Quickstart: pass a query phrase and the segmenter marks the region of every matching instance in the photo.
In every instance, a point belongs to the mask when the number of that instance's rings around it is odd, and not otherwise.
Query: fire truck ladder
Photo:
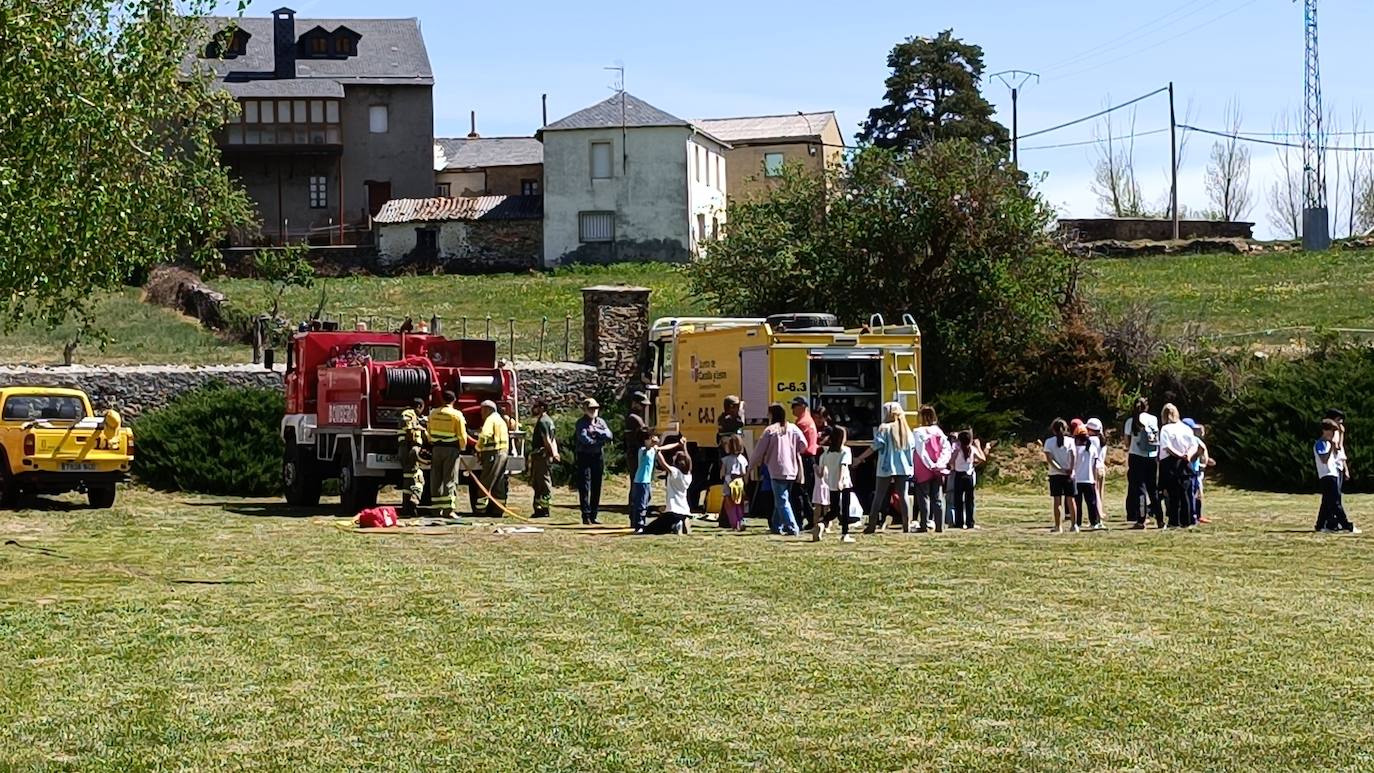
[[[890,356],[890,372],[893,378],[894,390],[893,394],[894,400],[902,405],[904,411],[913,412],[919,409],[919,374],[917,370],[917,353],[913,350],[907,351],[891,351]]]

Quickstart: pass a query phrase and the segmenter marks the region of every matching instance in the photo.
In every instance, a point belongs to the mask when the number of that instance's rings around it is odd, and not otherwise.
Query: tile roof
[[[297,57],[297,79],[332,79],[344,83],[405,84],[432,85],[435,80],[417,19],[329,19],[296,17],[294,21],[294,33],[296,37],[318,26],[330,31],[342,26],[360,34],[356,55],[341,59],[317,59]],[[225,60],[200,58],[193,60],[210,69],[219,78],[231,80],[254,80],[271,79],[274,68],[273,30],[275,19],[268,17],[243,17],[237,20],[238,27],[250,34],[245,55]],[[236,20],[228,17],[202,17],[205,28],[198,49],[202,50],[212,33],[230,27]]]
[[[617,128],[622,126],[621,94],[617,94],[597,104],[567,116],[544,127],[543,131],[603,128]],[[623,125],[629,127],[690,126],[689,122],[663,111],[624,91]]]
[[[218,86],[237,99],[248,98],[329,98],[342,99],[344,95],[344,87],[336,80],[312,78],[298,79],[239,81],[220,82]]]
[[[488,138],[435,138],[435,152],[436,170],[543,164],[543,144],[534,137],[492,137]]]
[[[386,203],[373,219],[376,224],[392,224],[416,222],[433,222],[463,220],[537,220],[543,217],[542,196],[483,196],[479,197],[467,197],[412,199],[394,199]]]
[[[693,121],[696,125],[714,136],[731,143],[742,143],[775,140],[819,138],[826,125],[836,120],[835,113],[831,112],[797,113],[786,115],[704,119]]]

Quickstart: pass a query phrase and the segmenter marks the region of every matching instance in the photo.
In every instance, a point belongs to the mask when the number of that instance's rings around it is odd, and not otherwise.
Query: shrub
[[[256,388],[238,388],[217,382],[182,394],[165,407],[140,417],[135,428],[137,448],[134,465],[135,475],[154,488],[213,494],[252,496],[270,495],[279,491],[282,446],[278,432],[285,405],[279,391]]]
[[[1219,472],[1235,483],[1271,490],[1312,490],[1316,484],[1312,447],[1326,409],[1339,408],[1346,411],[1352,468],[1358,472],[1374,468],[1374,442],[1369,442],[1368,432],[1374,432],[1374,349],[1363,347],[1320,352],[1301,360],[1275,363],[1246,383],[1237,396],[1218,411],[1208,443],[1210,452],[1218,459]],[[1373,488],[1358,476],[1351,483],[1351,490]]]
[[[1047,341],[1032,352],[1026,386],[1017,394],[1017,404],[1024,407],[1029,418],[1037,430],[1058,416],[1065,418],[1098,416],[1110,421],[1121,401],[1122,389],[1111,355],[1105,343],[1103,334],[1092,327],[1082,315],[1074,313],[1068,315]]]

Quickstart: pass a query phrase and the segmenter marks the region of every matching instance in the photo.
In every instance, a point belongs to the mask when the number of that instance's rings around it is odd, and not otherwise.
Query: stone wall
[[[0,385],[51,386],[81,389],[89,395],[98,410],[115,406],[125,418],[132,421],[144,413],[164,406],[181,393],[218,381],[240,387],[283,388],[283,370],[268,370],[261,366],[236,365],[209,367],[156,366],[0,367]],[[602,387],[601,374],[591,366],[574,363],[531,363],[516,362],[520,408],[525,412],[533,399],[544,398],[554,412],[575,411],[582,400],[599,394]]]
[[[1172,222],[1166,219],[1128,218],[1090,218],[1086,219],[1061,219],[1058,223],[1060,233],[1069,240],[1078,242],[1119,241],[1137,241],[1142,240],[1163,241],[1172,240]],[[1181,220],[1179,233],[1180,239],[1212,239],[1233,238],[1252,239],[1253,223],[1197,220]]]
[[[379,273],[390,274],[409,269],[432,272],[437,269],[449,274],[476,274],[539,269],[542,249],[542,222],[536,219],[480,220],[413,222],[378,225],[379,254],[374,267]],[[434,231],[438,254],[421,254],[417,247],[419,230]]]
[[[9,385],[70,387],[85,390],[98,410],[115,406],[126,419],[132,420],[146,412],[164,406],[179,394],[214,381],[220,381],[236,386],[281,389],[282,372],[267,370],[261,366],[231,365],[208,367],[161,366],[138,366],[116,367],[82,366],[40,368],[0,367],[0,384]]]
[[[621,285],[583,288],[584,306],[583,317],[584,355],[586,362],[602,373],[604,387],[618,397],[623,396],[630,382],[636,382],[643,369],[643,358],[647,339],[650,289]]]

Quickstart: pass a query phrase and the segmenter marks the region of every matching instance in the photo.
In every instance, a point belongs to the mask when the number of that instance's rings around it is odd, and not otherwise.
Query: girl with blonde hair
[[[903,531],[911,531],[909,504],[906,497],[909,482],[913,473],[913,452],[915,448],[915,437],[906,421],[905,413],[900,404],[894,402],[885,405],[885,422],[876,430],[871,446],[854,461],[857,466],[870,456],[877,455],[878,459],[875,490],[870,512],[869,521],[864,530],[864,534],[871,534],[882,528],[884,509],[895,492],[897,512],[901,520]]]

